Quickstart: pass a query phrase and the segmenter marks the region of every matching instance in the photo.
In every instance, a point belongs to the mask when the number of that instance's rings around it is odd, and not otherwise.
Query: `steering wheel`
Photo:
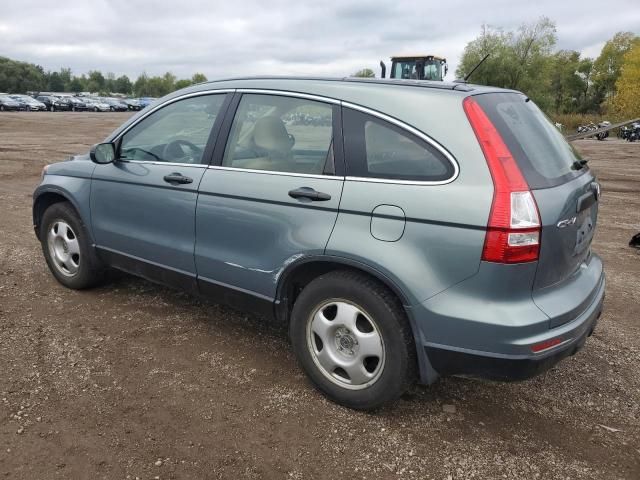
[[[176,139],[166,144],[162,153],[162,158],[169,161],[178,160],[182,160],[189,156],[192,161],[187,163],[194,163],[196,153],[201,157],[203,150],[199,147],[188,140],[180,139]],[[191,152],[191,155],[186,155],[181,147],[182,146],[187,146]]]

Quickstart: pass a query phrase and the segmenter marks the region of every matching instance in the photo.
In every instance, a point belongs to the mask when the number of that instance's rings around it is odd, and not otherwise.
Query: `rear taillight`
[[[480,106],[472,97],[468,97],[463,101],[464,110],[475,133],[485,156],[494,183],[494,195],[481,260],[500,263],[519,263],[537,261],[539,254],[541,227],[539,212],[534,198],[514,158],[497,130]]]

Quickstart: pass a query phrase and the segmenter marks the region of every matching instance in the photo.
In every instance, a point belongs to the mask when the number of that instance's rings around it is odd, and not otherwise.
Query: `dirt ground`
[[[124,479],[247,478],[292,479],[324,478],[509,479],[640,479],[640,255],[626,244],[640,228],[640,145],[615,140],[575,142],[602,182],[603,192],[595,251],[604,258],[608,280],[606,307],[598,329],[583,350],[540,377],[524,382],[507,384],[456,378],[443,379],[431,387],[417,386],[392,407],[373,414],[359,413],[331,404],[310,386],[293,359],[284,328],[126,275],[101,288],[81,292],[65,289],[49,274],[31,226],[31,196],[43,165],[65,158],[68,154],[84,152],[127,118],[129,114],[41,113],[7,113],[0,115],[0,476],[19,479]]]

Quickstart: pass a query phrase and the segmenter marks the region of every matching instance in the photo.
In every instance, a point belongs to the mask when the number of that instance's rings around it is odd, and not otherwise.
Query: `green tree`
[[[68,91],[72,78],[72,73],[71,69],[67,67],[68,68],[61,68],[59,74],[60,78],[64,84],[63,89],[64,91]]]
[[[74,76],[72,80],[70,82],[66,90],[67,91],[75,93],[78,93],[83,91],[83,83],[80,78],[81,77],[76,77]]]
[[[105,87],[105,79],[103,75],[100,71],[94,71],[89,71],[87,83],[86,88],[91,92],[100,92],[104,91]]]
[[[368,68],[364,68],[356,72],[352,75],[353,77],[370,78],[375,78],[375,74],[373,70]]]
[[[491,56],[473,73],[470,82],[524,91],[544,109],[554,102],[550,94],[550,73],[553,63],[552,51],[556,41],[556,28],[554,22],[542,16],[537,22],[520,26],[516,31],[508,32],[485,25],[482,26],[480,36],[466,45],[456,75],[460,78],[472,70],[487,53]]]
[[[582,90],[578,110],[581,113],[585,113],[597,110],[598,106],[597,102],[593,102],[593,67],[594,61],[590,58],[585,58],[580,60],[577,71],[577,75],[582,79]]]
[[[183,79],[176,81],[174,85],[175,90],[177,90],[188,87],[188,86],[192,85],[192,81],[188,79]]]
[[[37,92],[46,88],[47,78],[41,66],[36,65],[24,62],[15,61],[5,57],[0,57],[0,91],[10,93],[24,93],[28,91],[33,91]]]
[[[585,86],[585,80],[579,75],[580,59],[580,53],[575,51],[562,50],[554,54],[550,75],[553,109],[556,113],[568,113],[577,111]]]
[[[595,89],[601,101],[606,100],[608,104],[615,94],[617,81],[620,73],[624,55],[628,52],[634,42],[638,37],[634,34],[630,32],[617,32],[613,38],[606,42],[600,54],[593,64],[593,78]]]
[[[170,72],[166,72],[161,79],[162,83],[162,87],[161,94],[157,96],[163,96],[175,90],[176,76]]]
[[[108,93],[113,93],[117,91],[116,88],[116,80],[115,73],[111,72],[107,72],[105,79],[104,84],[103,90]]]
[[[132,92],[133,86],[128,76],[124,75],[118,77],[114,82],[114,91],[118,93],[126,94],[130,94]]]
[[[64,92],[65,88],[64,80],[63,80],[58,72],[49,72],[47,75],[47,90],[54,92]]]
[[[145,96],[149,96],[147,89],[147,85],[149,78],[145,71],[139,75],[134,84],[133,89],[136,96],[141,97]]]
[[[191,83],[194,84],[206,82],[208,81],[207,77],[202,73],[196,73],[192,76],[191,81]]]

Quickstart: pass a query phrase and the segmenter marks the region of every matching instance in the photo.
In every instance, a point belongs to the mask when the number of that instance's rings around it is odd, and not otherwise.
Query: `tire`
[[[4,105],[0,105],[0,111],[4,111],[5,109]]]
[[[40,239],[44,256],[51,272],[62,285],[72,289],[83,289],[92,287],[104,281],[106,271],[105,267],[98,257],[91,243],[86,227],[70,203],[61,201],[50,206],[43,214],[40,229]]]
[[[99,110],[98,107],[95,107],[94,110],[95,113],[98,113]]]
[[[361,410],[373,410],[398,399],[415,380],[417,369],[414,339],[404,311],[398,299],[383,285],[376,280],[361,273],[350,271],[334,271],[316,278],[306,286],[297,299],[292,310],[289,332],[293,350],[302,368],[319,390],[334,402],[350,408]]]

